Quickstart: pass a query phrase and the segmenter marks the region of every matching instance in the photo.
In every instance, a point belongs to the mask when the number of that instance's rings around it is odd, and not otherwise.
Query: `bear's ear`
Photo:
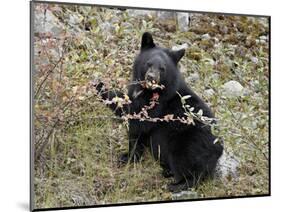
[[[152,36],[149,32],[145,32],[142,37],[141,46],[141,50],[143,50],[155,47],[155,46]]]
[[[177,64],[184,55],[185,53],[185,49],[181,49],[176,51],[171,51],[171,56],[175,63]]]

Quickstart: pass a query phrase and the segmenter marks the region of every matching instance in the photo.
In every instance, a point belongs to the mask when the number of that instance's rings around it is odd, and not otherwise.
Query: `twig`
[[[248,137],[245,133],[245,135],[257,149],[258,150],[263,154],[264,158],[268,161],[268,157],[267,156],[263,151],[255,142],[249,135]],[[231,110],[227,107],[228,111],[229,110],[237,125],[239,125],[240,129],[245,132],[244,126],[242,126],[241,122],[237,121],[235,116]]]
[[[44,78],[39,85],[37,91],[35,92],[34,99],[36,99],[39,93],[39,92],[41,89],[43,85],[49,76],[54,70],[62,60],[63,58],[63,56],[60,57],[60,58],[55,64],[52,68],[53,69],[50,69]]]
[[[36,150],[35,155],[35,160],[38,160],[39,158],[39,157],[45,148],[51,135],[56,127],[60,122],[59,116],[53,125],[52,125],[51,129],[47,135],[45,139],[40,146],[38,150]],[[67,110],[67,106],[73,101],[73,97],[71,97],[69,101],[62,107],[63,113]]]

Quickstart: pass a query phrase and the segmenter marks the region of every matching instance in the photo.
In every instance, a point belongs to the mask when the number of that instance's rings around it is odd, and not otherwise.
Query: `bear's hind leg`
[[[186,160],[185,155],[180,154],[180,152],[177,152],[177,154],[169,154],[168,160],[170,169],[173,174],[174,180],[174,182],[168,185],[168,190],[172,192],[178,192],[184,190],[186,190],[195,186],[200,180],[200,176],[199,179],[192,168],[192,165]]]

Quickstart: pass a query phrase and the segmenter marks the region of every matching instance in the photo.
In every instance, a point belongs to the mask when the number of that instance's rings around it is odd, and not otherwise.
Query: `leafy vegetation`
[[[268,160],[269,128],[269,69],[268,18],[192,13],[188,32],[181,32],[169,22],[161,21],[152,16],[141,18],[131,15],[126,11],[94,7],[47,4],[35,3],[35,18],[45,14],[45,20],[52,19],[53,29],[49,32],[34,32],[34,113],[35,137],[34,141],[35,153],[35,208],[76,206],[102,204],[172,200],[172,194],[167,191],[166,185],[171,179],[162,178],[160,166],[147,152],[140,163],[119,167],[117,161],[120,154],[127,150],[127,123],[116,120],[111,112],[97,97],[91,83],[93,79],[102,78],[108,87],[126,92],[133,61],[140,47],[140,39],[143,32],[148,31],[153,33],[156,43],[169,47],[186,43],[189,47],[180,65],[181,71],[191,87],[209,103],[220,123],[219,134],[223,137],[227,152],[231,152],[239,158],[239,177],[206,181],[196,189],[199,198],[237,196],[267,194],[269,189],[269,164]],[[235,80],[243,86],[243,95],[236,97],[226,96],[221,87],[230,80]],[[196,73],[199,79],[189,80],[189,76]],[[213,95],[205,95],[208,89],[213,89]]]

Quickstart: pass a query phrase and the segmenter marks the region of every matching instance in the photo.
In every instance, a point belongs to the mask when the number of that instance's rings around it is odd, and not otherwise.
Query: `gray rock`
[[[175,20],[176,16],[176,13],[175,12],[165,11],[157,11],[157,19],[159,19],[161,21]]]
[[[228,32],[228,27],[224,25],[223,25],[219,27],[221,32],[223,32],[225,34],[229,33]]]
[[[210,26],[211,25],[213,27],[215,27],[217,24],[215,22],[211,22]]]
[[[259,39],[262,40],[267,41],[268,40],[267,36],[260,36]]]
[[[221,46],[221,43],[215,43],[214,45],[214,49],[217,49],[221,48],[222,44]]]
[[[69,22],[68,22],[71,26],[75,27],[74,26],[79,24],[81,21],[82,20],[78,17],[79,16],[75,14],[71,14],[69,17]]]
[[[127,12],[129,16],[140,18],[151,18],[155,17],[156,18],[160,21],[173,21],[177,20],[178,22],[178,29],[183,32],[184,32],[188,31],[189,25],[189,14],[187,13],[182,13],[178,12],[178,13],[171,11],[157,11],[137,10],[127,9]]]
[[[199,74],[196,72],[191,74],[186,78],[187,82],[195,82],[199,80],[200,78]]]
[[[83,12],[88,13],[90,13],[92,9],[92,7],[90,6],[83,6]]]
[[[210,36],[207,32],[206,34],[204,34],[200,37],[204,40],[206,40],[210,39]]]
[[[250,96],[252,93],[252,91],[246,88],[244,88],[243,91],[243,96]]]
[[[127,22],[122,22],[121,25],[122,27],[127,28],[132,28],[133,26],[131,23]]]
[[[183,13],[179,12],[177,13],[177,17],[178,27],[179,31],[184,32],[188,31],[189,27],[189,13]]]
[[[259,43],[262,44],[266,44],[268,42],[264,40],[259,40],[258,44]]]
[[[208,61],[211,66],[212,64],[212,66],[216,65],[216,63],[213,59],[209,59],[209,61]]]
[[[121,22],[121,24],[126,23],[130,23],[128,22],[124,22],[120,21],[120,15],[116,15],[112,17],[110,21],[110,22],[114,24],[114,23],[118,23]]]
[[[222,86],[222,92],[224,96],[232,98],[230,97],[238,97],[243,95],[243,89],[244,89],[242,85],[239,82],[232,80],[226,83]]]
[[[268,41],[268,36],[260,36],[259,39],[259,43],[262,44],[266,44]]]
[[[183,77],[184,75],[186,80],[187,80],[187,76],[185,75],[189,72],[186,70],[188,70],[186,66],[187,65],[185,65],[181,63],[179,63],[178,66],[178,68],[183,75]]]
[[[145,18],[154,17],[156,16],[156,12],[155,11],[143,10],[128,9],[126,10],[129,16],[141,18]]]
[[[256,57],[251,57],[251,61],[256,64],[259,62],[258,58]]]
[[[239,176],[239,170],[238,170],[240,162],[239,162],[238,158],[233,155],[229,153],[224,151],[221,157],[219,158],[215,172],[215,177],[223,181],[226,181],[230,179],[235,180],[237,180]]]
[[[221,76],[217,73],[215,73],[211,75],[211,78],[215,80],[218,80],[220,77]]]
[[[219,43],[220,40],[216,37],[214,37],[214,40],[216,44]]]
[[[48,10],[47,9],[45,14],[41,12],[39,12],[35,10],[34,19],[34,32],[37,33],[51,33],[56,37],[60,35],[63,31],[63,25],[59,22],[58,18],[50,11]]]
[[[269,22],[268,18],[256,18],[256,19],[259,23],[263,25],[263,27],[268,28]]]
[[[71,199],[73,203],[75,206],[88,205],[92,203],[91,200],[90,200],[85,196],[87,195],[81,195],[74,193],[72,194],[70,194]]]
[[[198,198],[198,193],[195,191],[187,190],[189,191],[183,191],[176,193],[172,193],[172,200],[181,200],[190,199],[194,199]]]
[[[211,76],[214,80],[218,80],[220,77],[221,76],[217,73],[212,74]]]
[[[203,94],[204,96],[209,97],[213,96],[215,93],[216,92],[212,89],[208,89],[204,91]]]
[[[183,43],[185,44],[174,46],[172,48],[173,51],[177,51],[183,49],[187,49],[188,48],[188,44],[187,43]]]
[[[106,21],[107,22],[104,22],[100,24],[100,28],[101,28],[103,32],[108,33],[112,33],[110,32],[114,31],[115,28],[114,27],[111,23]]]

